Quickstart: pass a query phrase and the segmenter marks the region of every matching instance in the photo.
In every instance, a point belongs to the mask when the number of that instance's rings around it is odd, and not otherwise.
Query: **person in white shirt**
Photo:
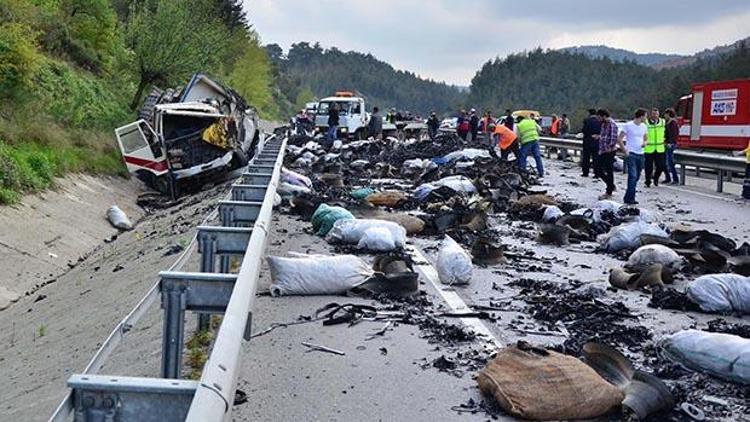
[[[618,137],[618,141],[625,154],[625,166],[627,170],[627,187],[624,198],[624,204],[638,204],[635,198],[636,194],[636,186],[645,165],[645,159],[643,153],[643,149],[647,142],[647,128],[644,122],[646,111],[641,108],[635,111],[633,120],[625,124]]]

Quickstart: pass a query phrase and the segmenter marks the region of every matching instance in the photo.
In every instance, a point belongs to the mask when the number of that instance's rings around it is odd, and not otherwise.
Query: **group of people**
[[[605,193],[599,199],[609,199],[616,189],[614,182],[614,170],[615,154],[619,149],[625,156],[624,164],[627,174],[627,186],[623,201],[627,204],[636,204],[636,189],[641,173],[645,173],[645,183],[646,187],[658,186],[662,175],[665,180],[661,183],[674,184],[679,183],[674,157],[679,129],[673,109],[667,109],[665,113],[666,119],[661,117],[658,109],[653,107],[647,118],[645,109],[636,109],[632,120],[628,122],[620,129],[607,109],[589,109],[589,116],[583,121],[583,147],[581,164],[583,177],[587,177],[593,167],[594,176],[603,180],[606,186]]]

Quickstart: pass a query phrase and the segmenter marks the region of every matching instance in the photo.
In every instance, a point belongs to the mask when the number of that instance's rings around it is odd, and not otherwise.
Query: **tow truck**
[[[148,95],[136,121],[115,129],[117,140],[128,171],[150,187],[174,198],[178,196],[180,191],[193,185],[199,186],[204,180],[246,165],[262,135],[258,129],[258,116],[238,93],[203,74],[196,73],[184,89],[160,91],[157,87]]]

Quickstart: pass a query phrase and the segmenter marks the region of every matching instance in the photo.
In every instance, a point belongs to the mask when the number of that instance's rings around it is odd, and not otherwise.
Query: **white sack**
[[[353,287],[363,282],[374,273],[371,267],[358,257],[351,255],[330,256],[294,254],[296,257],[286,257],[266,256],[270,268],[272,283],[269,290],[273,296],[294,295],[336,295],[344,293]]]
[[[124,211],[120,209],[117,205],[114,205],[108,209],[107,214],[107,218],[114,227],[123,230],[133,230],[133,224],[128,218]]]
[[[431,183],[426,183],[419,186],[415,191],[414,196],[421,200],[425,198],[431,191],[441,187],[446,186],[457,192],[472,193],[476,193],[476,188],[471,180],[464,176],[459,175],[455,176],[450,176]]]
[[[690,329],[681,331],[666,337],[658,342],[663,354],[671,360],[689,369],[707,373],[711,375],[731,381],[750,385],[750,339],[746,339],[736,335],[720,333],[713,333]]]
[[[667,233],[659,227],[642,221],[631,222],[633,223],[622,224],[613,228],[606,234],[599,238],[600,243],[605,250],[611,252],[616,252],[623,249],[630,249],[637,248],[640,244],[640,235],[647,234],[663,237],[668,237]]]
[[[473,160],[477,158],[485,158],[489,159],[490,155],[488,150],[484,149],[467,148],[459,151],[455,151],[444,156],[443,159],[448,161],[465,160]]]
[[[443,284],[453,285],[454,284],[468,284],[471,280],[472,276],[473,266],[470,255],[456,242],[450,236],[446,236],[441,245],[437,261],[436,269],[438,273],[439,279]]]
[[[745,314],[750,314],[750,278],[736,274],[710,274],[699,277],[689,284],[687,291],[688,296],[694,303],[698,304],[703,311],[710,312],[739,312]]]
[[[312,188],[312,182],[310,178],[299,173],[289,170],[285,168],[282,168],[281,173],[281,181],[294,185],[300,186],[308,188]]]
[[[391,233],[387,228],[381,227],[371,227],[365,231],[357,246],[359,249],[363,249],[371,251],[384,252],[391,251],[396,249],[396,243]]]
[[[372,228],[382,228],[389,231],[396,247],[404,247],[406,242],[406,231],[404,227],[394,222],[374,219],[349,219],[347,220],[339,220],[335,222],[332,229],[328,235],[329,241],[351,244],[359,244],[366,231]]]
[[[546,223],[554,222],[565,213],[558,207],[553,205],[550,205],[545,207],[544,213],[542,218],[543,222],[548,222]]]
[[[637,271],[641,271],[653,264],[660,264],[673,270],[680,269],[682,261],[681,257],[672,249],[666,246],[657,244],[649,244],[638,248],[631,254],[628,260],[627,267],[632,270]]]
[[[283,196],[295,196],[306,193],[310,193],[312,191],[309,188],[292,184],[285,182],[280,182],[277,188],[277,193]]]

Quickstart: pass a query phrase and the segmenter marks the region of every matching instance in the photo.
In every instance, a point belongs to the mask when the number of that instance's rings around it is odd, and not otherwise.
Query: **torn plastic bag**
[[[441,158],[447,162],[451,162],[459,160],[474,160],[477,158],[481,158],[490,159],[490,152],[486,149],[467,148],[462,150],[451,152]]]
[[[311,218],[311,221],[313,228],[318,236],[324,236],[328,234],[338,220],[352,220],[355,218],[352,213],[342,207],[332,207],[325,204],[320,204],[320,205],[313,214]]]
[[[607,211],[615,213],[622,207],[622,204],[612,200],[598,200],[591,208],[603,211]]]
[[[333,256],[294,254],[296,257],[284,257],[270,256],[266,257],[270,268],[272,283],[270,291],[273,296],[294,295],[334,295],[343,294],[353,287],[364,282],[373,274],[373,270],[361,259],[352,255],[345,255]]]
[[[350,244],[359,244],[366,231],[374,227],[383,228],[389,231],[393,240],[395,247],[404,247],[406,242],[406,232],[405,228],[398,224],[390,221],[371,219],[349,219],[345,220],[340,220],[335,222],[328,236],[328,241]]]
[[[365,231],[362,237],[358,243],[357,248],[370,251],[383,252],[391,251],[396,249],[396,243],[394,237],[388,229],[383,227],[371,227]]]
[[[476,193],[476,188],[470,179],[464,176],[457,175],[459,176],[452,176],[441,179],[435,182],[422,184],[414,191],[414,196],[421,201],[425,199],[429,194],[429,193],[438,188],[445,186],[457,192],[470,193]]]
[[[375,191],[373,188],[369,187],[364,187],[359,189],[353,190],[350,194],[354,199],[361,200],[366,198],[370,195],[374,193]]]
[[[690,329],[681,331],[665,337],[658,343],[664,356],[686,368],[706,373],[727,380],[744,384],[750,384],[750,340],[736,335],[720,333],[713,333]]]
[[[454,285],[467,284],[471,281],[473,269],[473,265],[470,255],[456,242],[450,236],[446,236],[440,246],[436,267],[441,284]]]
[[[593,369],[577,358],[544,349],[512,346],[500,350],[495,358],[486,365],[478,374],[477,381],[482,392],[495,398],[502,409],[519,418],[535,420],[553,420],[586,419],[602,416],[619,407],[625,398],[624,392],[608,382]]]
[[[660,264],[674,271],[680,269],[682,262],[682,258],[672,249],[666,246],[658,244],[650,244],[645,246],[641,246],[632,253],[629,258],[627,264],[628,269],[635,271],[642,271],[654,264]]]
[[[750,314],[750,277],[733,274],[723,273],[721,274],[711,274],[702,276],[690,283],[687,289],[688,297],[701,308],[704,312],[718,312],[722,313],[737,312],[744,314]]]
[[[289,170],[285,168],[282,168],[281,173],[281,181],[293,185],[304,187],[310,189],[312,188],[312,182],[310,178],[299,173]]]
[[[558,206],[550,205],[545,207],[543,216],[541,221],[548,223],[553,223],[560,217],[565,214]]]
[[[277,193],[283,197],[297,196],[303,194],[307,194],[311,192],[311,189],[304,186],[302,186],[285,182],[280,182],[277,188]]]
[[[632,223],[622,224],[611,229],[607,234],[600,236],[599,241],[605,251],[612,252],[616,252],[625,249],[633,249],[640,246],[640,235],[647,234],[668,238],[668,234],[658,226],[641,221],[637,221]]]
[[[108,210],[106,214],[108,219],[112,226],[118,229],[123,230],[133,230],[133,224],[128,218],[124,211],[116,205],[112,205]]]

